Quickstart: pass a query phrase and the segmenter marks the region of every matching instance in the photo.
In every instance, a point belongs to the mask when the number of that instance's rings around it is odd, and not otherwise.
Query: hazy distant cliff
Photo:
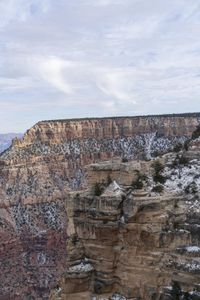
[[[6,149],[11,145],[13,139],[17,137],[19,138],[22,137],[22,134],[12,133],[9,133],[5,134],[0,134],[0,153],[4,151]]]

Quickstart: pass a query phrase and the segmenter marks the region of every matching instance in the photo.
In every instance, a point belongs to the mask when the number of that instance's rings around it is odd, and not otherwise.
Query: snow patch
[[[176,166],[176,168],[166,167],[163,173],[163,174],[167,179],[165,183],[165,188],[169,191],[174,192],[178,194],[184,192],[187,187],[191,185],[195,185],[195,187],[199,192],[200,190],[200,165],[195,162],[190,161],[190,165],[186,166]]]
[[[184,249],[189,253],[200,253],[200,247],[196,246],[188,246]]]
[[[93,266],[89,263],[87,262],[82,262],[78,264],[71,267],[69,267],[68,272],[69,273],[74,273],[85,272],[89,272],[93,270]]]
[[[122,188],[118,185],[116,181],[113,181],[106,189],[104,193],[102,194],[105,195],[112,195],[114,194],[115,196],[119,196],[123,194],[123,192]]]
[[[111,300],[126,300],[126,297],[123,296],[119,294],[115,293],[114,295],[113,293],[113,297],[112,295]]]

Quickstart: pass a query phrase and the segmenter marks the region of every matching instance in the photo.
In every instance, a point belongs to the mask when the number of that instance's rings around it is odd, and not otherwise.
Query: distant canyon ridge
[[[5,134],[0,134],[0,153],[1,153],[5,150],[10,147],[11,144],[13,139],[17,137],[18,138],[20,138],[24,135],[21,133],[7,133]]]

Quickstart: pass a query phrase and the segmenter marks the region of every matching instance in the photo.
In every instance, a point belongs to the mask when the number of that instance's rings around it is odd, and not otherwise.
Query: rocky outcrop
[[[12,141],[14,138],[18,138],[22,137],[22,134],[18,133],[8,133],[6,134],[0,134],[0,153],[7,149],[8,148],[9,148],[12,143]]]
[[[91,291],[107,292],[114,291],[115,287],[126,295],[129,284],[117,272],[120,258],[117,252],[121,246],[120,242],[129,238],[124,235],[123,230],[131,222],[132,216],[128,217],[129,223],[123,224],[122,198],[121,191],[117,188],[116,195],[112,195],[112,189],[103,196],[94,199],[86,193],[74,198],[69,191],[85,188],[97,181],[99,174],[107,180],[108,175],[117,180],[124,188],[125,198],[127,199],[126,189],[133,179],[137,177],[139,169],[148,169],[148,163],[125,162],[121,165],[121,159],[127,160],[145,157],[150,158],[155,151],[164,152],[172,148],[179,142],[183,143],[191,134],[199,122],[199,114],[184,115],[94,119],[50,121],[39,122],[29,130],[22,139],[15,139],[11,147],[0,156],[0,230],[1,234],[0,243],[0,299],[48,299],[50,290],[56,287],[58,279],[62,274],[66,273],[62,280],[70,280],[72,285],[64,285],[66,290],[64,294],[73,297],[73,283],[81,292],[81,297],[87,298]],[[103,266],[98,260],[93,264],[95,253],[101,255],[102,249],[105,250],[105,261],[109,262]],[[79,280],[74,274],[74,262],[79,265],[78,270],[84,268],[87,272],[79,274]],[[87,248],[84,241],[89,233],[92,234],[91,247]],[[146,192],[137,194],[140,200],[146,201]],[[112,159],[116,169],[105,163],[106,159]],[[105,162],[100,167],[94,163],[101,161]],[[99,213],[94,212],[95,204],[99,209]],[[81,227],[85,218],[85,230]],[[83,293],[83,285],[88,287]],[[55,292],[60,292],[59,286]],[[93,165],[85,169],[88,164]],[[119,158],[117,164],[115,158]]]
[[[118,178],[116,172],[116,162],[107,163],[97,165],[91,167],[96,174],[95,178],[102,182],[102,172],[109,169],[111,178],[118,180],[119,185],[114,181],[105,189],[101,196],[94,196],[90,190],[71,194],[66,203],[66,209],[69,220],[67,247],[67,269],[56,290],[52,292],[51,299],[73,300],[84,299],[112,299],[117,299],[170,300],[172,291],[172,281],[178,282],[182,291],[183,299],[186,299],[187,292],[191,299],[199,299],[200,295],[199,283],[200,279],[200,241],[199,230],[200,226],[199,217],[200,210],[199,189],[194,193],[184,193],[184,185],[182,191],[171,190],[168,182],[163,186],[164,192],[155,194],[152,190],[152,162],[134,164],[139,178],[144,170],[142,166],[146,163],[146,177],[142,177],[145,181],[142,189],[135,189],[130,186],[123,186],[124,179],[120,175],[120,169],[124,172],[126,163],[117,164]],[[172,174],[178,169],[180,174],[185,166],[178,165],[174,170],[171,160],[175,156],[171,154],[162,158],[167,168],[164,172],[169,174],[169,166]],[[191,171],[196,162],[191,161],[187,163],[190,168],[190,176],[195,176],[195,172]],[[126,170],[131,177],[134,163],[129,170],[126,165]],[[182,181],[186,181],[188,177],[183,174]],[[189,150],[188,155],[196,154]],[[105,173],[104,183],[106,181],[107,173]],[[133,173],[134,181],[137,179]]]

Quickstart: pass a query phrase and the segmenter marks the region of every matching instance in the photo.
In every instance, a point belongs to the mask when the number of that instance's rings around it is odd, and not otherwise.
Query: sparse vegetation
[[[197,184],[193,181],[194,182],[192,182],[185,187],[185,193],[188,194],[194,194],[198,192]]]
[[[109,186],[112,182],[112,180],[109,174],[107,177],[107,178],[106,182],[104,179],[102,182],[96,182],[93,187],[93,192],[95,196],[99,196],[104,192],[105,188]]]
[[[99,196],[103,193],[104,189],[104,185],[102,183],[96,182],[94,185],[93,191],[94,189],[94,194],[95,196]]]
[[[162,193],[164,189],[165,188],[161,185],[159,184],[157,185],[152,188],[152,192],[158,193]]]
[[[128,158],[124,157],[122,159],[122,163],[124,163],[128,162]]]
[[[185,156],[183,155],[179,156],[178,153],[175,159],[172,164],[173,167],[175,167],[179,165],[188,165],[189,159]]]
[[[138,175],[137,179],[132,181],[131,186],[135,189],[142,189],[144,186],[144,182],[147,182],[148,179],[146,175],[144,174],[140,174],[138,171]]]
[[[162,163],[158,160],[157,160],[153,162],[152,167],[154,168],[154,172],[157,173],[159,173],[163,171],[164,169],[164,167]]]
[[[157,150],[155,150],[152,154],[153,157],[157,157],[161,155],[161,153]]]
[[[196,139],[196,138],[200,137],[200,125],[198,125],[196,129],[193,131],[192,135],[192,139]]]
[[[172,284],[171,297],[172,300],[195,300],[199,299],[199,296],[197,296],[197,299],[195,295],[192,295],[188,292],[186,292],[182,291],[180,286],[178,282],[174,281]]]
[[[189,161],[188,158],[183,155],[179,157],[179,164],[182,165],[187,165]]]
[[[159,183],[164,184],[166,180],[166,177],[162,175],[162,173],[164,169],[164,167],[162,163],[161,163],[157,160],[152,164],[153,170],[153,179],[155,183]]]
[[[109,174],[107,177],[107,186],[109,186],[112,182],[112,180]]]
[[[181,290],[180,286],[178,282],[174,281],[172,284],[171,296],[173,300],[180,300],[181,298],[182,293]]]
[[[189,293],[187,292],[185,292],[184,295],[184,300],[191,300],[192,299]]]
[[[180,152],[182,150],[183,146],[181,143],[179,143],[175,145],[173,149],[174,152]]]
[[[132,181],[131,186],[135,189],[142,189],[144,185],[141,179],[139,178],[136,179],[138,180]]]
[[[190,139],[189,139],[186,141],[185,142],[183,146],[183,149],[186,151],[188,151],[189,147]]]

